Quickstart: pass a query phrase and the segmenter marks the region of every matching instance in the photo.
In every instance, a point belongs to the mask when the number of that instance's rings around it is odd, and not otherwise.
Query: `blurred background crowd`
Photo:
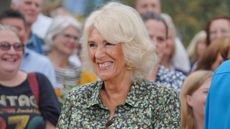
[[[195,126],[203,129],[204,119],[204,110],[206,98],[210,84],[212,72],[223,62],[230,59],[230,0],[193,0],[189,1],[181,0],[121,0],[120,2],[135,8],[142,18],[150,38],[156,49],[158,60],[155,67],[147,79],[164,85],[174,90],[180,95],[182,119],[182,128],[191,129]],[[94,82],[100,79],[94,72],[89,69],[85,69],[83,64],[81,52],[82,48],[81,38],[85,20],[90,13],[111,0],[4,0],[0,0],[0,23],[10,25],[16,27],[19,38],[25,47],[23,54],[22,64],[20,66],[20,70],[28,72],[39,72],[44,74],[49,79],[58,98],[60,105],[63,103],[66,93],[78,85]],[[194,123],[188,123],[189,119],[194,119]]]
[[[175,23],[178,32],[180,37],[186,47],[189,43],[192,38],[199,30],[204,28],[208,20],[215,16],[224,15],[229,15],[230,9],[229,4],[230,6],[230,1],[226,0],[219,0],[221,1],[213,0],[199,0],[191,1],[177,0],[171,1],[165,0],[161,0],[162,6],[162,11],[170,15]],[[96,8],[112,0],[46,0],[42,6],[42,10],[43,14],[50,16],[51,11],[57,8],[62,6],[69,11],[72,15],[80,20],[82,20],[86,18],[89,14],[91,12]],[[2,0],[0,6],[0,10],[3,10],[9,7],[10,1],[11,0]],[[135,6],[133,0],[117,0],[122,2],[131,6]]]

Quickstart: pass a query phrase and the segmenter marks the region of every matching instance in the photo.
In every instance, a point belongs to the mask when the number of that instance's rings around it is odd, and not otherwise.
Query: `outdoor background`
[[[223,15],[230,15],[230,0],[161,0],[162,4],[162,12],[169,14],[173,19],[175,23],[178,30],[178,33],[183,42],[185,46],[187,46],[194,35],[196,33],[205,27],[207,21],[213,17]],[[84,21],[84,18],[92,11],[98,7],[111,0],[44,0],[43,11],[43,13],[48,15],[48,11],[59,6],[63,6],[71,12],[74,16],[80,20]],[[0,0],[0,11],[1,11],[6,8],[9,7],[10,0]],[[120,2],[133,6],[133,1],[135,0],[120,0]]]

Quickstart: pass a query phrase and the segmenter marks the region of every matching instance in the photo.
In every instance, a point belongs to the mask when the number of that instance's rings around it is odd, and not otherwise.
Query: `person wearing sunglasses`
[[[24,50],[24,44],[20,42],[20,40],[16,29],[11,26],[3,25],[0,24],[0,96],[1,100],[0,105],[0,128],[14,129],[19,127],[22,129],[29,128],[33,127],[38,129],[54,129],[58,119],[60,110],[58,106],[58,102],[51,84],[47,78],[43,74],[39,73],[34,73],[36,80],[37,87],[39,92],[39,99],[35,99],[37,98],[33,88],[35,84],[30,81],[31,77],[28,73],[19,70],[22,61]]]

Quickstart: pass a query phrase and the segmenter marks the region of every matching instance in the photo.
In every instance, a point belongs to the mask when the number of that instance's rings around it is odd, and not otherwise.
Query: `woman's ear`
[[[193,107],[193,97],[190,95],[186,95],[186,99],[187,103],[190,107]]]

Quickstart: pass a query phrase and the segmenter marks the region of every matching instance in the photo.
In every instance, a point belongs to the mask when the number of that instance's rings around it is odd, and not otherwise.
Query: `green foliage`
[[[179,33],[178,33],[182,40],[185,46],[187,46],[195,34],[196,33],[205,28],[207,21],[212,18],[216,16],[225,15],[230,15],[230,0],[161,0],[162,6],[162,12],[169,14],[171,16],[175,23]],[[105,3],[109,1],[119,1],[125,4],[132,6],[134,5],[134,0],[100,0],[101,4]],[[99,3],[94,3],[94,0],[89,0],[88,4],[87,2],[87,7],[88,11],[86,11],[86,14],[88,14],[96,8],[98,8],[94,6]],[[9,6],[10,0],[0,0],[0,11]],[[64,1],[62,0],[47,0],[54,4],[54,1]]]
[[[187,46],[195,34],[201,30],[204,29],[208,20],[216,16],[225,15],[230,15],[230,0],[161,0],[162,10],[162,12],[169,14],[171,16],[175,23],[179,33],[178,32],[179,35],[182,39],[185,46]],[[133,0],[120,0],[124,3],[128,3],[129,5],[133,5]]]
[[[1,12],[9,7],[11,0],[0,0],[0,12]]]
[[[197,32],[205,28],[206,24],[208,20],[216,16],[225,15],[229,15],[230,9],[230,1],[228,0],[161,0],[162,4],[162,10],[170,15],[173,19],[176,25],[185,45],[187,46],[190,41]]]

